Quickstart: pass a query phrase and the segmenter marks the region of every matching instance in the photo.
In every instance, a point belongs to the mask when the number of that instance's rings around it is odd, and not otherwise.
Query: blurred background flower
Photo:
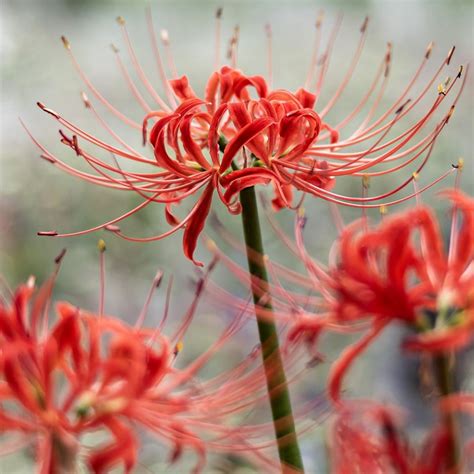
[[[98,261],[96,243],[99,237],[107,238],[109,282],[107,308],[112,313],[133,317],[140,311],[143,297],[158,267],[175,276],[174,295],[178,307],[193,295],[189,281],[195,270],[181,253],[180,236],[142,246],[120,240],[109,234],[92,234],[65,241],[36,237],[36,231],[69,226],[86,229],[137,205],[137,196],[101,189],[67,176],[39,158],[39,154],[17,120],[19,115],[41,141],[52,145],[52,152],[65,153],[49,120],[35,105],[37,99],[62,112],[68,119],[86,129],[95,130],[98,124],[83,104],[80,94],[84,87],[65,52],[59,36],[67,35],[81,64],[96,85],[113,104],[138,116],[140,108],[122,80],[110,44],[125,49],[115,18],[123,15],[139,57],[151,77],[155,72],[146,25],[145,8],[151,2],[157,29],[167,28],[179,74],[188,74],[195,90],[202,90],[214,64],[214,15],[217,8],[223,6],[222,33],[225,43],[231,38],[235,24],[240,25],[238,65],[249,75],[266,73],[264,24],[272,24],[274,86],[295,90],[304,82],[310,61],[316,17],[320,8],[325,9],[325,38],[340,11],[344,14],[342,27],[337,40],[322,104],[332,96],[347,68],[364,16],[370,15],[367,45],[353,80],[331,117],[335,123],[351,111],[366,91],[390,40],[393,44],[393,59],[387,91],[380,110],[394,101],[423,58],[429,41],[435,42],[426,77],[440,64],[452,45],[456,45],[454,65],[467,63],[473,54],[473,7],[470,1],[349,1],[323,2],[303,1],[153,1],[3,0],[1,7],[0,52],[1,74],[0,211],[0,272],[13,287],[34,273],[41,283],[50,273],[53,258],[64,245],[69,251],[54,295],[93,310],[97,307]],[[398,353],[401,334],[395,329],[384,334],[353,369],[346,382],[355,396],[372,396],[402,404],[417,414],[408,424],[413,437],[420,438],[432,411],[420,395],[416,359]],[[465,160],[462,188],[472,194],[474,183],[472,158],[473,104],[473,77],[472,73],[460,102],[419,181],[427,184],[463,156]],[[310,252],[324,261],[336,234],[327,203],[308,199],[305,204],[308,221],[306,233]],[[326,432],[322,429],[301,441],[308,472],[322,472]],[[202,331],[194,336],[182,356],[190,359],[208,346],[217,332],[215,316],[202,320]],[[136,233],[151,234],[168,229],[155,205],[133,217]],[[297,389],[300,398],[309,398],[322,391],[327,369],[326,363],[315,369]],[[274,237],[268,225],[265,234],[267,252],[282,263],[295,265],[291,256]],[[459,361],[459,378],[465,391],[474,388],[474,367],[467,352]],[[242,338],[229,343],[228,358],[239,358],[250,348],[244,331]],[[321,342],[330,363],[340,351],[341,343],[336,336],[326,336]],[[230,232],[240,238],[240,219],[227,215],[222,206],[215,209]],[[11,458],[2,461],[7,472],[25,472],[25,459]],[[337,188],[341,193],[358,194],[362,183],[341,180]],[[394,185],[395,175],[370,183],[373,194]],[[276,216],[288,233],[292,233],[293,219],[290,210]],[[422,197],[442,213],[448,210],[433,194],[442,185]],[[145,449],[145,458],[153,472],[161,472],[152,451]],[[129,131],[121,138],[140,148],[141,134]],[[160,312],[161,301],[155,301],[150,312],[150,325]],[[350,220],[360,215],[357,211],[342,209],[343,216]],[[209,260],[201,246],[197,253],[200,259]],[[222,313],[222,325],[231,316]],[[244,255],[234,255],[244,265]],[[225,283],[223,270],[217,280]],[[219,242],[217,230],[212,237]],[[438,94],[435,86],[431,98]],[[220,363],[232,365],[228,359]]]

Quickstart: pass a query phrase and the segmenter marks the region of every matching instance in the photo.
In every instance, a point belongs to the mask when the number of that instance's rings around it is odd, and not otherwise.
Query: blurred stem
[[[77,446],[73,440],[63,440],[60,436],[54,432],[51,436],[51,442],[52,448],[50,453],[51,459],[49,460],[50,472],[56,472],[73,473],[77,472],[77,458],[78,450]]]
[[[451,364],[449,354],[443,353],[433,357],[433,368],[438,389],[442,397],[446,396],[454,392],[454,364]],[[452,412],[443,413],[443,425],[449,437],[449,451],[448,464],[447,466],[452,474],[458,474],[460,471],[460,464],[459,466],[460,456],[458,434],[458,428],[455,416]]]
[[[284,368],[280,352],[277,329],[275,323],[268,318],[262,318],[256,310],[256,317],[257,321],[267,385],[267,389],[272,412],[274,428],[278,446],[278,450],[283,473],[286,466],[304,472],[304,468],[296,434],[289,391]],[[256,279],[251,283],[254,303],[257,311],[259,307],[266,309],[267,313],[272,311],[272,304],[268,289],[268,278],[266,266],[255,192],[254,186],[240,191],[240,200],[242,207],[242,221],[247,253],[249,272]]]

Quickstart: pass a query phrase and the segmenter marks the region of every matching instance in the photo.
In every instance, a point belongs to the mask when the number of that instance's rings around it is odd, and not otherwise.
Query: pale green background
[[[146,31],[144,10],[148,2],[136,1],[1,1],[1,96],[0,271],[13,286],[34,274],[41,282],[52,271],[52,260],[64,245],[69,249],[54,296],[89,308],[96,309],[98,290],[97,238],[107,239],[107,310],[133,322],[137,316],[157,267],[175,275],[175,321],[182,314],[195,270],[181,253],[181,234],[161,242],[145,245],[131,244],[103,232],[65,241],[36,237],[37,230],[74,230],[96,225],[134,206],[139,201],[135,195],[96,188],[58,171],[43,160],[18,123],[20,116],[40,140],[74,164],[75,157],[58,144],[56,123],[34,106],[38,99],[88,130],[97,130],[97,124],[84,108],[78,93],[84,88],[62,47],[59,37],[67,34],[83,67],[110,101],[139,121],[142,114],[119,75],[109,44],[114,42],[127,57],[115,16],[123,15],[144,68],[155,78],[155,71]],[[168,28],[179,73],[188,74],[195,90],[201,92],[213,63],[213,17],[216,6],[224,5],[223,38],[228,41],[235,23],[240,25],[239,65],[248,75],[265,73],[264,24],[270,22],[273,26],[275,87],[300,88],[306,74],[317,10],[324,7],[329,24],[341,10],[344,18],[325,92],[327,97],[335,89],[355,46],[359,27],[367,13],[371,18],[368,42],[357,73],[336,109],[334,120],[358,101],[368,84],[389,40],[394,44],[392,71],[385,105],[395,98],[422,58],[428,42],[435,40],[431,69],[440,62],[453,43],[457,48],[451,71],[454,75],[458,64],[470,61],[473,50],[473,9],[470,2],[442,1],[358,1],[354,2],[270,1],[215,2],[197,1],[152,2],[157,29]],[[352,395],[368,395],[400,403],[417,413],[409,416],[412,436],[419,437],[429,418],[429,403],[419,397],[417,386],[417,363],[399,352],[400,333],[396,329],[382,337],[353,369],[347,384]],[[466,162],[462,188],[473,193],[472,139],[473,125],[473,84],[472,73],[460,103],[420,180],[425,184],[463,156]],[[309,220],[307,238],[309,249],[324,261],[335,233],[326,204],[307,201]],[[231,314],[218,314],[204,301],[198,322],[188,334],[182,360],[189,360],[212,341],[214,328],[221,327]],[[122,225],[136,235],[163,231],[166,227],[159,207],[151,207]],[[303,448],[309,473],[324,472],[324,431],[303,439]],[[309,372],[304,382],[295,388],[297,401],[314,397],[321,391],[328,364]],[[252,326],[222,353],[219,364],[229,366],[243,354],[254,336]],[[296,264],[270,231],[265,231],[268,255],[291,265]],[[1,472],[31,472],[24,457],[0,461]],[[154,472],[165,472],[154,450],[146,448],[142,461]],[[327,336],[322,349],[332,361],[344,341]],[[226,216],[221,205],[215,208],[233,234],[240,237],[239,219]],[[467,353],[459,373],[466,390],[474,372]],[[338,184],[340,192],[359,193],[360,183],[347,180]],[[448,226],[446,208],[430,191],[423,199],[438,207]],[[374,192],[407,176],[411,169],[373,186]],[[163,302],[157,296],[148,323],[158,320]],[[284,227],[291,234],[293,216],[287,211],[278,216]],[[122,136],[138,146],[141,137],[121,126]],[[226,286],[242,294],[242,289],[231,280]],[[359,213],[343,211],[347,219],[359,217]],[[225,282],[225,272],[220,272],[218,282]],[[198,255],[207,260],[201,245]],[[218,240],[216,233],[208,226],[209,233]],[[242,256],[232,255],[244,265]],[[182,472],[183,466],[169,472]]]

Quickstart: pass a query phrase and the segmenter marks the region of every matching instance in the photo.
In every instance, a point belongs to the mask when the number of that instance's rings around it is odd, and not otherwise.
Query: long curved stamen
[[[424,60],[415,74],[413,79],[399,98],[384,114],[367,128],[361,131],[356,131],[357,135],[354,137],[350,137],[351,139],[364,137],[382,123],[390,113],[397,109],[405,98],[407,94],[416,82],[416,80],[424,67],[424,66],[429,58],[431,50],[429,46]],[[432,87],[434,83],[441,73],[444,68],[449,64],[448,61],[449,56],[452,55],[451,50],[447,57],[435,72],[430,80],[415,99],[411,101],[407,107],[404,107],[403,115],[408,114],[423,98]]]
[[[186,226],[186,225],[196,213],[198,209],[199,201],[183,220],[168,231],[161,234],[156,235],[148,237],[137,237],[129,236],[123,233],[119,229],[113,232],[118,236],[125,240],[135,242],[151,242],[163,239],[174,233],[180,229]],[[202,183],[200,187],[204,186],[207,183]],[[113,223],[118,222],[115,219],[115,222],[110,222]],[[57,235],[60,237],[61,235]]]
[[[228,55],[228,57],[231,61],[231,65],[234,70],[237,66],[237,55],[239,40],[240,30],[240,26],[236,25],[233,32],[232,36],[230,40]]]
[[[276,311],[283,313],[291,314],[294,308],[285,297],[286,290],[270,282],[267,293],[266,285],[264,281],[254,276],[250,277],[247,271],[235,262],[214,244],[207,244],[211,250],[219,259],[232,273],[244,288],[248,288],[250,284],[255,285],[259,296],[262,301],[262,305],[258,309],[258,316],[272,321],[272,312],[263,306],[263,302],[269,293],[275,298],[274,303]],[[232,305],[241,309],[245,306],[248,306],[246,302],[240,299],[235,297],[230,293],[224,290],[213,287],[213,295],[219,293],[223,295],[222,302],[233,300]],[[293,277],[300,277],[297,273],[285,268],[283,272],[281,270],[282,267],[275,263],[272,263],[276,272],[286,278],[285,273],[289,274]],[[295,301],[307,301],[307,295],[292,294]],[[255,315],[253,311],[249,309],[249,317],[252,319]],[[257,259],[258,255],[251,252],[251,259]],[[238,250],[243,250],[240,245]],[[298,283],[300,283],[300,279],[297,279]]]
[[[387,128],[368,149],[358,154],[357,153],[355,158],[340,165],[330,167],[328,171],[329,171],[331,175],[336,175],[346,168],[350,168],[352,174],[357,166],[353,166],[367,156],[377,151],[386,147],[386,143],[379,147],[380,144],[390,132],[392,128],[397,122],[399,118],[398,114],[391,122],[391,126]],[[376,158],[371,160],[364,164],[358,166],[372,166],[377,163],[377,160],[384,161],[384,159],[389,157],[393,157],[393,152],[390,150],[383,155],[383,157]],[[408,140],[399,145],[400,147],[407,143]]]
[[[271,26],[268,22],[265,26],[265,30],[267,50],[267,82],[270,88],[272,88],[273,78],[273,50],[272,41],[273,43],[272,34],[272,30]]]
[[[432,46],[431,42],[426,51],[422,62],[399,97],[394,102],[372,125],[368,126],[368,121],[366,118],[355,132],[345,140],[338,142],[338,147],[350,146],[353,143],[357,143],[378,126],[392,113],[402,107],[407,113],[417,105],[431,88],[439,75],[446,66],[446,58],[434,74],[429,82],[414,100],[405,100],[408,94],[416,83],[426,65],[431,54]],[[413,104],[408,108],[407,106],[410,101]],[[373,112],[369,112],[368,116],[373,115]],[[352,141],[356,139],[360,140],[356,142]]]
[[[365,164],[351,169],[352,172],[360,171],[364,166],[366,167],[374,165],[382,160],[391,161],[407,155],[409,153],[415,150],[426,142],[428,137],[422,140],[415,145],[411,147],[409,151],[407,150],[398,154],[393,154],[397,151],[405,144],[420,130],[433,114],[445,97],[444,95],[440,94],[431,108],[422,119],[421,119],[412,127],[397,137],[389,141],[377,148],[370,150],[373,152],[387,147],[403,138],[402,142],[384,154],[378,157],[367,160]],[[351,154],[331,153],[319,152],[314,154],[317,156],[322,156],[332,158],[338,158],[349,157]],[[462,92],[466,80],[464,79],[456,97],[445,120],[449,119]],[[393,122],[400,120],[401,115],[404,112],[399,112],[393,120],[388,125],[393,127]],[[361,159],[367,152],[367,150],[357,155]],[[456,80],[454,80],[450,87],[453,86]],[[334,172],[334,174],[339,174],[342,172]]]
[[[299,256],[303,261],[312,281],[313,287],[319,291],[328,302],[334,299],[329,290],[330,286],[326,284],[329,279],[327,271],[323,268],[321,264],[310,258],[303,243],[303,231],[306,221],[304,214],[297,215],[295,222],[295,239],[296,247],[298,250]]]
[[[308,70],[307,76],[304,85],[304,89],[309,90],[311,86],[313,79],[313,75],[317,64],[320,46],[321,41],[322,21],[323,23],[324,14],[323,10],[320,10],[317,16],[315,23],[315,37],[313,46],[310,63]]]
[[[392,52],[392,45],[389,41],[387,44],[387,50],[381,67],[382,71],[379,70],[379,74],[383,71],[383,79],[379,91],[365,117],[356,130],[351,134],[350,138],[352,138],[363,132],[367,127],[374,116],[384,96],[390,75]],[[406,107],[406,103],[402,103],[397,110],[401,107],[402,109]],[[405,95],[412,89],[408,87],[405,93]],[[343,122],[343,126],[349,122]],[[403,99],[404,95],[403,92],[401,98]],[[373,85],[375,88],[375,79]],[[397,102],[400,103],[401,99]],[[421,71],[422,67],[419,70]]]
[[[84,92],[81,92],[81,97],[83,101],[85,108],[91,111],[94,116],[104,129],[126,149],[131,153],[135,155],[139,156],[144,159],[147,159],[133,148],[126,142],[115,132],[112,129],[96,110],[92,103]]]
[[[174,388],[190,377],[194,376],[210,358],[211,354],[218,350],[243,324],[242,312],[241,312],[223,332],[220,336],[205,353],[201,354],[198,358],[183,371],[180,376],[176,377],[169,386],[164,386],[162,390],[168,391]],[[195,295],[193,303],[197,304],[200,297],[200,292]]]
[[[282,242],[294,255],[299,256],[299,252],[294,243],[289,239],[284,231],[280,227],[274,218],[272,213],[267,209],[268,204],[263,205],[266,217],[278,237]],[[298,273],[291,269],[283,266],[273,261],[271,264],[274,270],[280,276],[291,282],[305,287],[311,289],[312,287],[306,283],[305,279],[301,277]],[[247,252],[246,247],[233,236],[231,232],[221,223],[215,219],[215,227],[221,237],[230,245],[239,252]],[[228,267],[236,274],[242,274],[243,279],[247,276],[247,272],[241,268],[240,272],[237,267],[233,267],[234,262],[214,244],[208,244],[208,246],[213,253],[218,256],[220,261],[227,265],[232,264]],[[244,280],[244,284],[248,287],[248,280]],[[230,294],[225,298],[231,298]],[[293,297],[298,298],[298,296]]]
[[[156,91],[149,80],[139,62],[134,49],[131,42],[125,22],[124,18],[119,16],[117,19],[117,21],[122,31],[123,36],[129,52],[132,63],[133,64],[138,76],[147,90],[161,108],[167,111],[171,110],[166,103]]]
[[[199,302],[201,298],[208,281],[211,273],[217,262],[216,260],[210,264],[208,268],[204,274],[199,280],[196,285],[195,293],[191,304],[186,315],[180,325],[176,330],[174,334],[170,338],[170,340],[177,343],[182,339],[188,328],[193,318]]]
[[[427,148],[431,146],[438,137],[441,132],[446,124],[446,120],[443,120],[432,133],[431,135],[427,137],[427,143],[415,154],[411,157],[398,165],[391,168],[376,172],[368,172],[364,173],[364,176],[368,177],[368,178],[392,173],[404,168],[417,159]],[[422,161],[425,163],[426,159]],[[388,162],[388,160],[385,161]]]
[[[362,26],[360,30],[361,32],[361,37],[355,53],[347,71],[341,83],[337,89],[333,96],[319,114],[321,118],[324,118],[340,97],[353,75],[354,71],[356,68],[363,50],[365,42],[367,35],[368,17],[366,17]]]
[[[164,273],[159,269],[152,282],[152,284],[148,293],[143,307],[138,317],[134,327],[135,329],[139,329],[143,326],[149,307],[151,303],[151,300],[155,292],[159,287],[162,281]]]
[[[20,120],[23,127],[32,140],[35,145],[43,151],[42,158],[57,166],[72,175],[93,183],[106,187],[118,189],[127,189],[129,188],[122,185],[117,185],[117,183],[111,183],[110,180],[98,177],[94,175],[88,174],[80,171],[68,165],[60,160],[52,154],[34,137],[21,119]]]
[[[35,306],[32,310],[31,319],[31,330],[35,332],[41,317],[42,319],[42,324],[40,330],[41,337],[44,341],[48,330],[49,322],[49,316],[52,292],[61,267],[62,263],[67,251],[64,247],[54,260],[55,267],[53,272],[46,283],[39,292]]]
[[[214,68],[216,71],[220,69],[221,53],[221,37],[222,17],[223,9],[222,7],[218,7],[215,14],[215,57]]]
[[[347,125],[359,114],[374,92],[380,79],[383,78],[379,91],[373,102],[373,103],[366,116],[359,129],[363,129],[371,119],[377,108],[384,94],[389,77],[389,73],[386,73],[391,55],[387,52],[384,57],[374,76],[374,78],[367,91],[360,101],[350,113],[346,115],[346,117],[332,128],[339,130]],[[324,137],[323,134],[320,139],[323,140],[329,135],[327,133]]]
[[[135,85],[132,79],[121,58],[119,50],[114,44],[111,44],[111,48],[114,54],[117,61],[118,66],[131,92],[135,98],[144,110],[146,112],[150,112],[151,108],[141,94]]]
[[[378,157],[374,157],[367,160],[361,160],[365,155],[365,151],[363,154],[351,161],[347,161],[342,165],[331,169],[331,175],[344,174],[344,172],[336,170],[343,170],[347,168],[350,174],[359,176],[360,172],[372,167],[382,162],[387,163],[397,160],[411,154],[421,148],[421,152],[419,152],[399,165],[392,169],[396,170],[405,167],[420,155],[437,137],[441,131],[448,122],[451,112],[438,124],[431,134],[402,152],[397,154],[391,154],[391,152],[397,151],[408,142],[418,130],[415,129],[411,135],[401,143],[384,154]],[[391,171],[387,169],[379,172],[364,172],[364,175],[372,176],[386,174]],[[372,152],[377,148],[371,150],[367,150],[367,154]],[[353,166],[360,161],[364,164]],[[378,147],[377,149],[385,148],[386,143],[382,147]],[[389,129],[386,130],[388,134]]]
[[[457,252],[459,228],[458,229],[459,212],[457,204],[454,202],[452,206],[452,217],[451,221],[450,234],[448,256],[448,266],[452,265]],[[464,160],[460,158],[457,165],[456,170],[456,174],[455,178],[454,189],[456,190],[460,189],[461,174],[463,169],[464,164]]]
[[[131,190],[130,184],[130,178],[128,182],[119,180],[111,180],[107,174],[99,171],[99,169],[91,165],[92,161],[90,158],[87,163],[92,166],[102,176],[98,176],[80,171],[66,164],[50,153],[38,143],[38,146],[44,150],[44,152],[40,157],[50,162],[72,176],[78,177],[88,182],[112,189]],[[155,190],[151,187],[154,183],[151,178],[148,185],[141,188],[145,191],[153,192]],[[32,139],[37,144],[33,136]]]
[[[100,239],[98,243],[99,257],[99,307],[98,309],[99,317],[102,317],[104,313],[105,297],[105,257],[106,245],[104,240]]]
[[[181,200],[193,192],[195,188],[193,186],[197,185],[203,181],[208,181],[211,176],[212,171],[198,173],[194,176],[188,176],[187,179],[178,179],[174,178],[162,180],[152,178],[148,180],[144,179],[134,179],[135,182],[148,182],[148,184],[140,186],[135,186],[129,177],[131,173],[125,173],[119,165],[114,154],[112,156],[116,164],[116,168],[99,161],[99,166],[110,170],[115,173],[121,174],[124,178],[124,181],[119,180],[103,172],[96,164],[97,160],[81,150],[81,154],[92,168],[104,177],[104,182],[112,182],[121,185],[125,182],[125,187],[122,189],[127,189],[135,191],[143,197],[147,199],[150,197],[146,193],[160,192],[169,194],[174,192],[186,190],[181,194],[179,198],[165,198],[167,197],[152,199],[156,202],[166,203]]]
[[[179,180],[183,182],[182,186],[171,187],[170,185],[178,180],[173,179],[163,183],[166,185],[160,190],[164,193],[174,193],[178,191],[185,190],[185,192],[180,194],[179,197],[161,198],[153,200],[156,202],[169,203],[180,201],[192,194],[197,188],[190,185],[189,180]],[[148,193],[156,190],[156,188],[152,189],[141,187],[137,187],[128,179],[127,175],[123,173],[114,155],[112,155],[118,169],[122,174],[132,190],[136,192],[141,196],[148,199]],[[203,181],[207,181],[211,176],[211,172],[203,172],[199,178],[193,179],[195,185],[197,185]],[[142,190],[146,190],[143,193]]]
[[[147,159],[139,155],[131,154],[110,145],[89,134],[65,119],[60,115],[40,102],[36,103],[41,109],[55,118],[56,120],[74,133],[81,137],[105,150],[125,158],[144,163],[152,164],[156,166],[156,162],[153,160]]]
[[[160,33],[161,39],[164,46],[167,60],[169,69],[171,71],[171,75],[175,80],[178,76],[178,75],[176,67],[171,49],[170,39],[169,38],[169,34],[167,30],[163,29]]]
[[[69,237],[87,234],[95,231],[109,227],[121,221],[149,205],[154,200],[150,199],[143,202],[134,208],[122,215],[107,222],[97,226],[84,230],[76,232],[60,234],[55,231],[42,231],[38,232],[38,235],[42,236],[65,237]],[[118,230],[115,232],[119,232]]]
[[[166,75],[162,58],[158,48],[158,41],[156,32],[153,21],[151,5],[147,7],[146,13],[148,29],[150,34],[151,40],[152,49],[158,71],[159,76],[166,94],[168,100],[171,105],[172,109],[176,109],[177,103],[173,93]]]
[[[351,197],[334,194],[336,193],[327,192],[332,196],[334,196],[345,199],[349,201],[368,201],[385,198],[398,192],[405,187],[411,182],[416,179],[416,177],[423,168],[428,160],[433,150],[437,134],[436,134],[432,140],[416,155],[412,159],[412,161],[420,155],[424,151],[428,148],[428,153],[422,161],[417,170],[413,173],[411,177],[397,187],[388,192],[378,196],[369,198]],[[444,126],[449,117],[449,115],[439,127],[439,131]],[[370,177],[370,173],[364,173],[364,177]],[[321,192],[325,192],[325,189],[320,188]]]
[[[415,197],[417,193],[412,193],[399,199],[388,202],[375,204],[360,204],[352,202],[347,202],[341,199],[349,199],[352,201],[360,201],[364,198],[358,198],[343,196],[340,198],[331,197],[333,193],[329,193],[321,188],[317,188],[297,178],[295,181],[301,186],[301,189],[334,203],[343,205],[348,207],[359,208],[379,208],[383,206],[387,207],[396,205],[409,200]],[[433,181],[418,190],[418,193],[422,193],[434,186],[451,174],[455,169],[450,169],[438,177]],[[377,200],[378,196],[374,198],[371,197],[370,200]],[[409,181],[410,182],[415,178],[411,177]]]
[[[427,88],[425,88],[415,100],[408,100],[397,109],[395,113],[396,117],[386,124],[375,130],[371,130],[369,134],[369,129],[366,130],[363,135],[343,141],[337,143],[337,147],[341,148],[360,143],[384,131],[385,130],[392,125],[393,120],[399,120],[412,110],[427,92]],[[434,103],[434,106],[439,106],[446,96],[448,92],[452,89],[454,85],[461,76],[458,74],[443,94],[439,94],[438,97]],[[398,137],[389,143],[391,144],[398,139],[408,134],[423,120],[427,119],[434,111],[433,106],[428,113],[413,126]],[[466,67],[466,73],[456,97],[455,102],[456,103],[460,96],[464,87],[466,80],[468,69]],[[315,151],[333,147],[335,145],[319,145],[315,144],[311,149]],[[384,120],[388,114],[384,113]],[[434,76],[432,83],[436,78]],[[338,156],[346,156],[341,154]],[[460,69],[462,72],[462,67]]]
[[[83,157],[90,166],[102,176],[88,174],[71,167],[53,155],[31,135],[24,123],[23,126],[34,142],[44,153],[42,157],[66,170],[71,174],[81,177],[89,181],[101,184],[110,187],[116,187],[128,189],[131,182],[148,183],[141,188],[147,191],[152,191],[151,185],[159,185],[168,186],[174,184],[184,183],[184,179],[172,177],[166,178],[167,176],[171,176],[169,172],[149,173],[138,173],[124,172],[118,165],[116,168],[89,154],[82,149],[78,148],[77,137],[69,138],[61,131],[62,142],[75,151],[77,155]],[[108,174],[100,170],[100,167],[114,173],[120,174],[125,177],[125,181],[115,179]],[[111,154],[116,161],[115,154]],[[165,179],[158,179],[161,177]]]
[[[172,287],[173,287],[173,275],[171,275],[168,284],[166,292],[165,302],[164,306],[163,315],[159,325],[157,327],[156,331],[162,331],[167,321],[169,313],[170,304]]]
[[[339,29],[341,25],[342,21],[342,14],[339,14],[336,20],[330,35],[325,51],[322,56],[320,60],[320,69],[315,88],[315,92],[316,98],[315,107],[317,103],[321,92],[321,90],[324,82],[325,76],[329,67],[330,61]]]
[[[95,87],[88,77],[84,72],[73,54],[71,46],[69,40],[64,36],[62,36],[61,39],[66,50],[73,63],[73,64],[81,78],[88,88],[93,94],[108,110],[122,121],[133,128],[137,129],[141,129],[141,125],[128,117],[121,112],[112,105]]]

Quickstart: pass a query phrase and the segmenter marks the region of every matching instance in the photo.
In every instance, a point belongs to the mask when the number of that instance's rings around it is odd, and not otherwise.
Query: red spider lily
[[[331,472],[338,474],[346,474],[357,472],[380,474],[390,473],[411,474],[447,474],[451,472],[449,465],[449,437],[441,427],[435,427],[419,449],[414,449],[403,436],[400,431],[398,419],[399,415],[393,410],[370,401],[358,400],[351,402],[338,411],[331,430],[330,456],[331,460]]]
[[[92,183],[114,189],[134,191],[143,199],[139,205],[122,215],[90,229],[64,234],[54,231],[40,232],[40,235],[73,236],[105,228],[126,239],[140,242],[158,240],[184,227],[183,245],[185,255],[192,260],[198,237],[203,229],[215,190],[232,214],[241,211],[236,195],[245,187],[272,184],[275,190],[274,208],[293,207],[293,189],[352,207],[378,207],[380,201],[393,196],[409,184],[424,166],[442,129],[447,124],[462,91],[460,86],[449,109],[431,130],[426,131],[436,112],[450,94],[461,76],[462,66],[454,79],[441,84],[428,109],[400,134],[394,137],[390,134],[404,118],[412,115],[418,104],[428,97],[433,86],[453,58],[453,47],[422,91],[409,98],[431,55],[432,44],[427,48],[422,62],[400,95],[382,115],[376,116],[388,79],[391,60],[391,45],[384,55],[368,91],[342,121],[329,125],[325,118],[336,104],[349,83],[360,58],[367,33],[367,20],[362,24],[360,41],[336,92],[325,105],[319,105],[340,21],[337,21],[324,52],[320,51],[321,19],[317,21],[315,46],[306,82],[296,93],[271,87],[271,30],[267,27],[269,72],[267,80],[259,76],[248,76],[237,70],[238,29],[234,32],[229,49],[230,66],[220,67],[220,9],[217,16],[215,71],[210,75],[202,99],[193,91],[186,76],[178,77],[172,57],[168,32],[161,32],[168,64],[168,74],[158,47],[152,19],[148,16],[153,53],[166,97],[156,91],[137,58],[123,19],[119,21],[135,72],[154,102],[151,106],[131,77],[117,49],[113,48],[122,74],[131,92],[146,114],[144,119],[134,120],[114,107],[94,86],[78,64],[68,41],[63,37],[64,44],[81,77],[95,98],[125,124],[143,133],[145,140],[148,121],[154,121],[148,141],[154,151],[151,158],[132,148],[104,120],[84,93],[83,102],[117,145],[104,141],[74,125],[59,114],[40,103],[41,107],[72,134],[60,131],[61,142],[70,148],[92,168],[92,173],[77,169],[55,156],[35,139],[43,158],[69,173]],[[405,168],[420,159],[414,174],[394,188],[378,196],[344,196],[331,191],[337,177],[347,176],[379,176]],[[163,234],[142,238],[126,236],[116,224],[154,202],[166,203],[166,218],[172,228]],[[182,202],[202,191],[187,216],[180,220],[173,215],[171,206]],[[125,171],[119,160],[150,164],[151,172]],[[87,150],[87,144],[112,154],[114,163],[109,163]],[[343,137],[347,125],[359,120],[359,128]],[[385,202],[390,205],[409,199],[411,195]],[[365,117],[361,113],[367,105],[370,109]]]
[[[315,261],[307,260],[308,269],[333,292],[325,299],[330,315],[328,321],[344,325],[362,321],[369,321],[372,327],[359,342],[347,348],[332,369],[329,388],[332,395],[337,398],[343,375],[357,355],[362,352],[387,324],[395,320],[403,321],[419,333],[407,338],[403,346],[408,349],[436,353],[453,350],[464,346],[472,340],[474,329],[474,200],[458,191],[450,190],[443,194],[453,202],[453,213],[449,251],[445,252],[441,233],[435,217],[430,209],[420,205],[385,220],[376,229],[364,229],[360,222],[352,225],[343,231],[339,244],[339,261],[324,274]],[[325,324],[319,317],[312,326],[317,331],[321,330]],[[296,332],[311,330],[306,318]],[[459,227],[460,216],[463,222]]]
[[[310,257],[304,245],[302,233],[306,219],[301,213],[296,221],[296,245],[292,243],[271,220],[278,234],[306,266],[308,277],[267,259],[272,281],[268,287],[254,279],[254,286],[261,286],[262,299],[267,291],[272,294],[274,312],[280,320],[290,323],[289,342],[305,340],[312,347],[322,331],[355,332],[367,329],[365,336],[353,345],[347,347],[333,366],[330,375],[329,392],[333,398],[338,399],[343,377],[354,360],[380,333],[392,321],[402,321],[417,333],[404,339],[403,348],[437,354],[461,348],[473,340],[474,331],[474,200],[457,190],[448,190],[442,194],[452,202],[452,224],[449,250],[444,250],[442,236],[436,218],[428,207],[419,205],[388,218],[375,228],[370,228],[366,218],[341,229],[341,235],[331,251],[330,265],[326,267]],[[249,275],[214,245],[213,251],[243,283],[248,284]],[[213,293],[228,303],[231,295],[214,286]],[[244,301],[233,297],[234,305],[242,309]],[[237,246],[222,227],[218,232]],[[259,308],[259,316],[271,317],[264,308]],[[288,285],[299,288],[297,291],[286,289]],[[315,358],[321,357],[316,351]]]
[[[340,240],[340,260],[334,273],[335,285],[338,296],[336,316],[344,321],[370,316],[382,319],[402,319],[416,325],[421,309],[439,311],[449,308],[461,308],[469,312],[472,307],[474,275],[472,265],[474,254],[474,199],[453,190],[444,193],[453,203],[453,226],[449,252],[444,252],[442,235],[432,211],[425,206],[418,206],[387,219],[376,229],[360,232],[360,222],[344,230]],[[462,227],[457,229],[458,212],[462,215]],[[410,282],[410,273],[415,273],[418,281]],[[412,239],[418,236],[419,245],[415,246]]]
[[[273,442],[257,441],[272,430],[270,425],[243,425],[237,428],[228,423],[239,414],[245,412],[266,396],[263,371],[258,363],[259,355],[257,350],[234,368],[206,380],[197,379],[197,373],[213,354],[229,340],[241,326],[242,318],[236,318],[208,350],[182,370],[173,365],[181,346],[181,341],[192,319],[204,282],[199,283],[196,297],[183,322],[171,338],[162,333],[163,322],[158,328],[148,329],[142,326],[151,293],[136,325],[132,327],[113,317],[88,312],[63,302],[56,305],[57,319],[49,324],[48,311],[54,276],[39,290],[35,290],[33,280],[19,287],[12,296],[11,303],[0,303],[0,427],[3,434],[19,433],[21,437],[10,449],[31,445],[35,447],[39,473],[72,472],[80,460],[86,462],[93,472],[101,473],[121,464],[125,472],[130,472],[137,463],[140,427],[173,447],[170,462],[176,462],[185,448],[192,448],[200,458],[194,472],[202,471],[207,450],[245,454],[251,457],[268,473],[278,468],[261,450],[273,446]],[[88,448],[80,443],[84,434],[98,431],[107,434],[111,442]],[[152,292],[162,277],[158,275],[152,287]]]

